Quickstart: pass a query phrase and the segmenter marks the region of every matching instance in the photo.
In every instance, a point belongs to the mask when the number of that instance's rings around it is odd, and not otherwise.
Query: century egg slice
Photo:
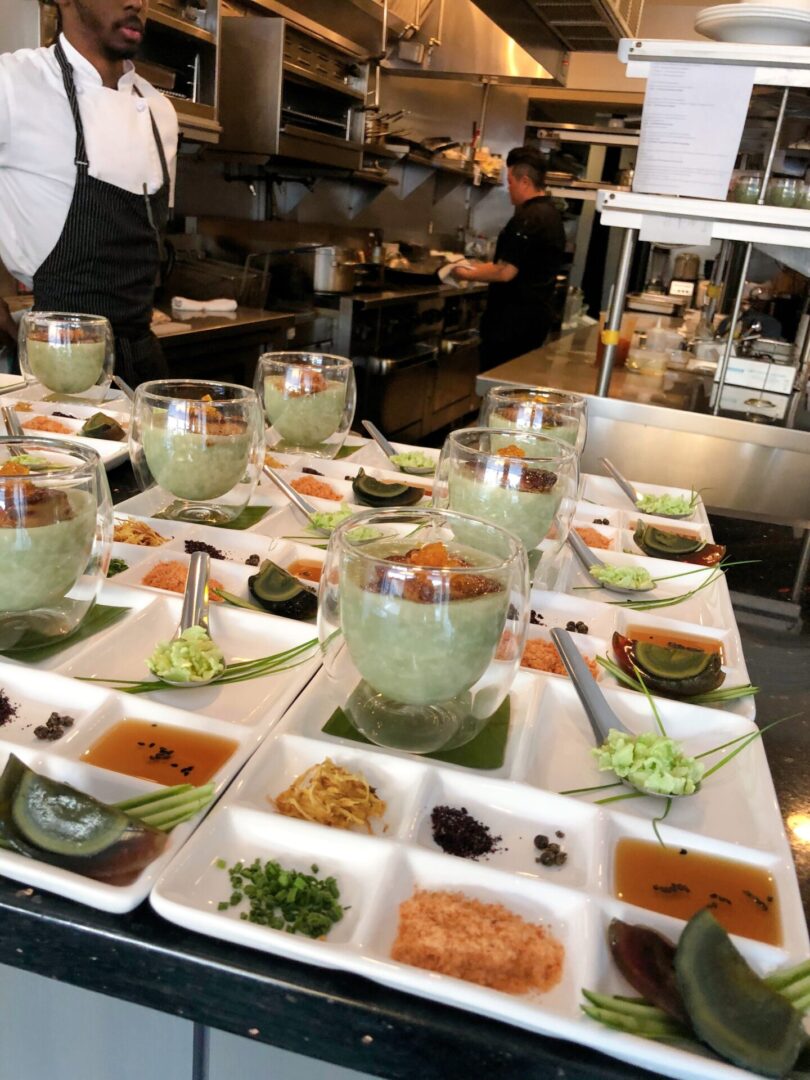
[[[125,885],[133,881],[146,866],[163,851],[167,842],[167,835],[71,786],[37,774],[11,754],[0,780],[0,846],[35,859],[112,884]]]
[[[352,483],[353,492],[357,502],[371,507],[378,508],[389,506],[409,506],[419,502],[425,495],[424,487],[416,485],[408,485],[397,481],[391,482],[381,481],[367,474],[361,467]]]
[[[709,543],[697,535],[659,527],[639,521],[636,527],[633,539],[640,550],[650,557],[673,559],[708,566],[713,565],[721,561],[726,552],[725,546]]]
[[[715,649],[705,649],[674,643],[663,644],[634,640],[615,631],[612,641],[613,650],[619,665],[628,676],[635,678],[640,674],[650,691],[671,697],[682,698],[707,693],[719,687],[725,678],[720,655]]]

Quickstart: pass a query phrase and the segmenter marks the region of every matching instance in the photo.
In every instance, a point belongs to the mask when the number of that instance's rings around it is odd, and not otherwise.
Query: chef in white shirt
[[[175,168],[178,131],[176,115],[170,102],[136,73],[131,60],[143,39],[148,0],[45,0],[57,4],[61,31],[53,47],[0,54],[0,259],[14,276],[33,288],[35,309],[92,313],[109,318],[116,338],[116,372],[133,384],[167,374],[158,341],[150,331],[151,313]],[[0,328],[8,327],[8,310],[0,300]]]

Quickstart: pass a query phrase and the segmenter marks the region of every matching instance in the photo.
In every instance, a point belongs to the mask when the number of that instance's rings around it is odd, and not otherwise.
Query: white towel
[[[238,306],[235,300],[222,298],[203,301],[199,301],[183,297],[172,297],[172,308],[179,312],[208,312],[219,313],[236,311]]]
[[[469,282],[456,279],[452,274],[452,270],[456,267],[472,268],[473,263],[467,259],[461,258],[448,263],[439,269],[438,275],[443,284],[450,285],[457,287],[466,287]]]

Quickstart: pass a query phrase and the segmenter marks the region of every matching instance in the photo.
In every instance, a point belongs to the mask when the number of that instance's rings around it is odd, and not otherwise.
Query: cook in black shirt
[[[564,254],[565,236],[561,217],[550,196],[545,193],[545,159],[539,151],[528,146],[512,149],[507,158],[507,180],[510,199],[517,210],[499,235],[493,262],[477,264],[471,268],[457,267],[452,274],[460,280],[490,283],[487,307],[482,324],[482,367],[488,368],[523,354],[542,345],[552,324],[554,282]]]

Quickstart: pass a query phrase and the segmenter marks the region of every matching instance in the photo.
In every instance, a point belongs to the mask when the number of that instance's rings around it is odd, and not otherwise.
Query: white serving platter
[[[177,925],[229,942],[323,966],[341,968],[381,983],[552,1037],[562,1037],[670,1076],[701,1080],[729,1080],[747,1075],[734,1067],[686,1050],[612,1032],[581,1015],[581,987],[608,993],[630,992],[610,960],[606,939],[607,922],[614,916],[646,924],[676,939],[683,922],[620,902],[613,894],[612,854],[616,841],[623,836],[654,839],[651,819],[662,811],[661,801],[643,797],[605,806],[592,805],[594,795],[559,795],[564,785],[584,786],[601,778],[592,763],[590,730],[572,688],[562,679],[520,673],[513,689],[513,721],[504,768],[489,773],[324,735],[321,729],[337,702],[326,672],[321,671],[278,725],[215,810],[161,876],[150,897],[156,911]],[[472,898],[501,903],[527,920],[548,926],[567,949],[562,982],[546,994],[514,996],[393,961],[389,955],[396,932],[398,906],[418,888],[457,890]],[[664,842],[766,868],[773,876],[781,905],[783,945],[779,948],[737,936],[735,942],[756,969],[764,973],[806,956],[809,941],[798,888],[764,751],[758,740],[710,779],[695,797],[677,802],[659,828]],[[232,890],[223,867],[258,857],[306,872],[315,864],[321,876],[335,875],[348,912],[325,939],[315,941],[255,925],[239,917],[245,906],[217,910]],[[279,815],[272,801],[296,776],[328,755],[346,768],[361,771],[387,804],[385,816],[370,835],[346,832]],[[445,855],[434,842],[428,816],[435,805],[464,806],[502,840],[498,852],[476,861]],[[660,706],[666,727],[690,749],[701,750],[755,730],[748,720],[667,701]],[[612,706],[632,730],[647,730],[653,721],[641,696],[608,691]],[[546,868],[535,863],[534,835],[559,832],[569,858],[562,867]]]
[[[560,554],[561,567],[557,582],[558,589],[575,596],[629,610],[627,602],[632,602],[685,597],[676,603],[658,610],[670,617],[693,623],[697,627],[711,627],[722,628],[736,625],[726,580],[722,571],[668,560],[661,560],[618,552],[605,553],[603,561],[611,565],[621,566],[644,567],[658,583],[652,591],[626,596],[595,586],[593,581],[568,549]],[[710,583],[693,595],[686,595],[706,583]]]
[[[180,620],[182,597],[143,590],[154,599],[139,611],[88,642],[72,656],[63,655],[63,661],[58,667],[61,673],[78,678],[139,681],[150,678],[145,662],[158,643],[170,639]],[[298,666],[248,681],[186,689],[171,689],[149,694],[150,699],[162,704],[231,723],[255,727],[258,741],[295,698],[320,664],[320,650],[314,648]],[[210,632],[229,662],[253,660],[299,646],[317,637],[314,625],[219,605],[210,605]]]
[[[633,510],[630,500],[611,477],[592,474],[583,474],[582,479],[580,500],[633,513],[638,517],[638,512]],[[691,499],[692,492],[686,489],[631,481],[640,495],[649,494],[667,494]],[[708,525],[708,518],[702,498],[698,498],[694,513],[690,518],[682,520],[693,521],[704,525]],[[649,520],[662,523],[666,522],[673,523],[673,519],[649,516]]]
[[[89,438],[79,434],[85,419],[100,410],[86,407],[70,407],[73,414],[84,417],[77,420],[64,417],[55,417],[58,423],[71,430],[69,434],[57,433],[32,429],[27,426],[31,419],[42,416],[49,416],[60,409],[59,405],[36,402],[30,412],[21,412],[17,414],[24,432],[34,438],[38,437],[78,443],[96,451],[107,469],[111,469],[129,459],[128,443],[126,439],[119,441]],[[128,422],[124,417],[117,417],[125,428]]]
[[[9,753],[15,754],[37,772],[71,785],[106,802],[115,802],[161,789],[158,784],[97,767],[81,760],[83,752],[106,730],[124,718],[139,718],[161,725],[180,726],[227,737],[237,744],[232,756],[213,778],[218,793],[255,748],[250,732],[156,704],[145,697],[130,698],[99,686],[79,683],[56,674],[42,671],[34,681],[23,667],[0,661],[0,684],[18,709],[18,716],[0,729],[0,769],[5,766]],[[158,876],[201,820],[201,814],[170,832],[166,849],[128,885],[112,885],[0,848],[0,873],[34,888],[43,889],[107,912],[122,913],[133,909],[145,899]],[[75,724],[57,742],[42,742],[32,732],[54,711],[72,716]]]

